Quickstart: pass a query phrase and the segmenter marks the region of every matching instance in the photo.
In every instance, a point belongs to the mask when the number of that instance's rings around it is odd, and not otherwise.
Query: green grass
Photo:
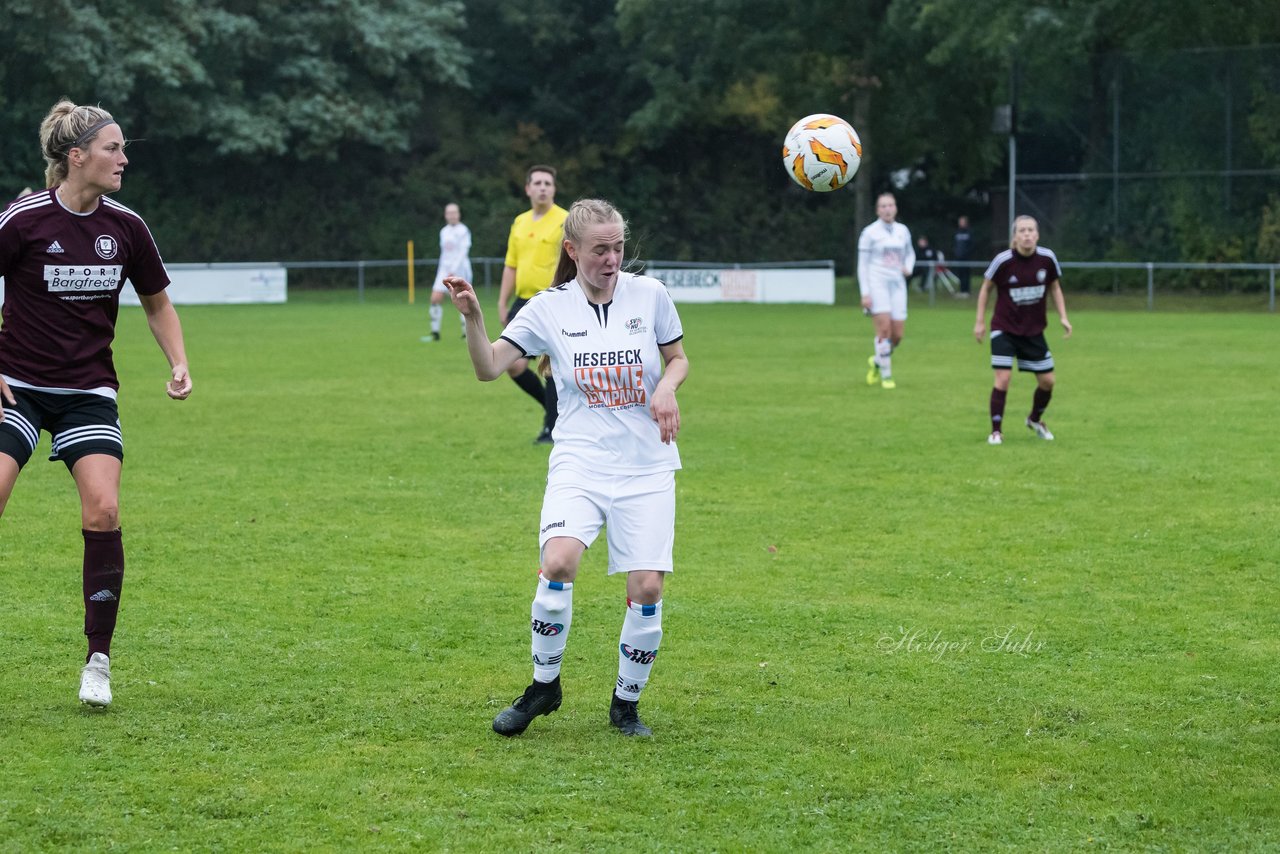
[[[623,741],[605,722],[624,592],[621,578],[606,579],[603,541],[588,553],[577,587],[562,709],[512,741],[494,736],[488,723],[529,681],[527,625],[546,450],[531,445],[539,414],[511,382],[475,383],[450,312],[440,345],[420,345],[426,312],[378,297],[357,305],[351,292],[265,307],[189,307],[182,310],[197,390],[183,405],[163,397],[164,364],[137,310],[123,311],[117,349],[128,457],[121,505],[129,570],[113,658],[115,705],[97,714],[74,702],[82,650],[77,501],[66,470],[37,456],[23,473],[0,528],[4,599],[0,656],[0,850],[760,850],[1280,850],[1280,612],[1275,595],[1277,317],[1261,314],[1074,311],[1072,340],[1048,333],[1059,368],[1048,444],[1013,425],[1003,448],[987,447],[988,350],[972,340],[972,306],[913,307],[892,393],[863,384],[870,323],[846,307],[683,306],[691,375],[683,391],[676,572],[667,589],[664,646],[642,704],[653,740]],[[1034,383],[1018,374],[1010,391],[1010,425],[1024,417]]]

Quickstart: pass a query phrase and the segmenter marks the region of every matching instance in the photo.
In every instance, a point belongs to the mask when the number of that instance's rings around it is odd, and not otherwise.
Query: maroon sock
[[[1003,413],[1006,401],[1007,391],[993,388],[990,400],[990,413],[993,432],[1001,431],[1002,427]]]
[[[85,543],[83,566],[83,592],[85,608],[85,634],[88,639],[89,656],[96,652],[108,655],[117,617],[124,572],[124,555],[121,530],[106,532],[82,530]]]
[[[1044,412],[1049,404],[1052,394],[1052,390],[1044,390],[1037,387],[1034,393],[1033,400],[1033,408],[1030,415],[1030,419],[1034,422],[1040,422]]]

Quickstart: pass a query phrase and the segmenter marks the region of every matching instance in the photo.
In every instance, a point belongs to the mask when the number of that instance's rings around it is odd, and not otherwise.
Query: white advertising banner
[[[217,304],[285,303],[287,299],[287,268],[260,263],[242,265],[236,264],[202,265],[172,264],[166,266],[172,281],[167,290],[170,300],[177,305]],[[140,305],[131,283],[122,288],[121,305]]]
[[[645,269],[644,274],[663,281],[675,302],[702,303],[729,302],[835,304],[835,270],[829,267],[788,268],[782,267],[700,269],[661,267]]]
[[[171,301],[179,305],[216,304],[282,303],[287,302],[287,270],[282,266],[257,263],[253,264],[198,265],[176,264],[166,266],[171,279],[167,292]],[[127,283],[121,289],[120,301],[122,305],[141,305],[131,284]],[[4,297],[4,280],[0,277],[0,304]]]

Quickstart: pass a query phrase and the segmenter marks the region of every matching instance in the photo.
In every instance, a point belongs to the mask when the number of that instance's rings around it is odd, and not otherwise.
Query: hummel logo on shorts
[[[63,254],[64,250],[56,239],[48,248],[46,251],[51,254]]]
[[[118,601],[116,595],[106,588],[90,596],[90,601],[103,602]]]

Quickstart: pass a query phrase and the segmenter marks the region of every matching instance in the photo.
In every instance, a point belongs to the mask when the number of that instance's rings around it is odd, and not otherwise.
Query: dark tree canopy
[[[547,161],[559,167],[561,201],[594,194],[610,198],[629,216],[643,257],[731,261],[830,257],[849,270],[855,230],[870,218],[873,193],[895,188],[903,220],[945,247],[955,215],[967,213],[987,246],[1003,242],[1007,137],[991,131],[994,110],[1011,100],[1016,69],[1021,206],[1038,213],[1060,256],[1079,258],[1268,260],[1280,253],[1280,22],[1272,0],[1233,3],[986,0],[713,0],[676,4],[661,0],[376,0],[260,0],[132,0],[34,3],[0,0],[0,188],[8,195],[43,178],[35,132],[42,115],[61,96],[111,109],[134,142],[121,199],[146,214],[170,260],[212,260],[398,257],[407,237],[431,244],[444,202],[459,201],[481,255],[499,255],[510,219],[526,205],[521,186],[527,165]],[[863,136],[865,157],[854,188],[825,196],[791,185],[779,164],[780,139],[795,118],[830,111],[849,119]],[[1071,180],[1034,179],[1034,175],[1085,175]]]

